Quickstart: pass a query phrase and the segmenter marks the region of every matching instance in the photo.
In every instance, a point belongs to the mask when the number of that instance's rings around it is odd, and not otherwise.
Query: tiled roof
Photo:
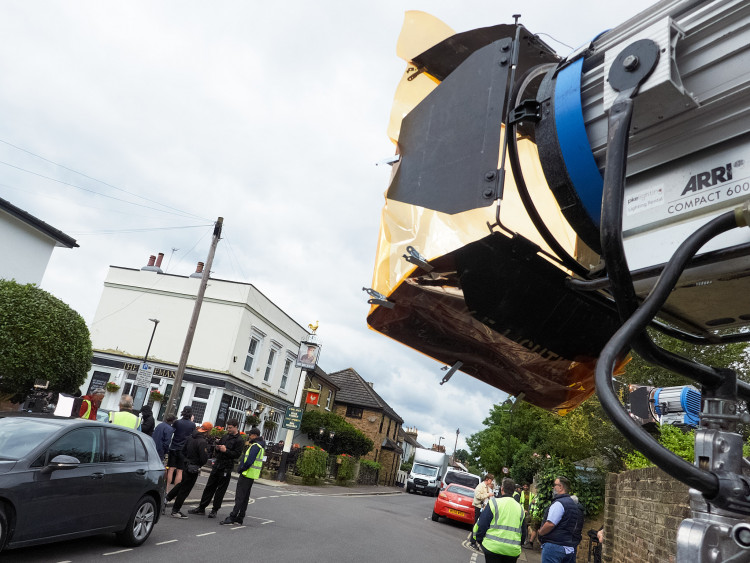
[[[416,440],[413,436],[404,432],[400,432],[398,436],[402,437],[405,442],[415,447],[419,447],[420,448],[422,447]]]
[[[340,389],[338,385],[329,377],[329,375],[316,364],[314,372],[314,376],[321,380],[325,383],[331,387],[338,393]]]
[[[351,368],[328,374],[328,379],[332,380],[340,389],[336,395],[335,403],[358,406],[376,410],[381,410],[392,419],[403,424],[403,419],[376,393],[371,385],[367,382],[352,368]]]
[[[385,437],[381,445],[381,449],[391,450],[399,454],[403,454],[403,449],[394,441],[388,437]]]

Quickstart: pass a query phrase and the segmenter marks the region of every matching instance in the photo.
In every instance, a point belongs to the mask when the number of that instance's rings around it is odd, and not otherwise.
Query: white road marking
[[[134,550],[132,549],[123,549],[125,550],[121,550],[113,552],[104,553],[101,555],[107,556],[111,555],[115,555],[129,552]]]
[[[242,525],[238,525],[231,528],[231,530],[234,530],[246,528],[247,526]]]
[[[156,545],[161,545],[168,544],[180,541],[176,539],[172,539],[174,540],[169,540],[156,543]]]
[[[215,532],[205,532],[207,533],[197,534],[196,533],[196,537],[201,537],[210,535],[215,534],[217,533]]]

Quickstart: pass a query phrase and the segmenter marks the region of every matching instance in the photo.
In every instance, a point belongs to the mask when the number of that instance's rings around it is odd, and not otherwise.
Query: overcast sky
[[[521,13],[521,23],[562,54],[617,25],[652,3],[642,0],[626,2],[525,0],[521,2],[457,1],[238,1],[2,1],[0,9],[0,196],[78,240],[80,249],[55,249],[42,286],[92,321],[109,265],[142,268],[151,254],[165,252],[163,270],[187,276],[207,254],[214,220],[224,216],[224,238],[219,244],[213,268],[213,277],[252,283],[302,325],[320,321],[321,367],[330,372],[353,366],[382,395],[427,446],[442,439],[451,453],[459,430],[458,448],[465,447],[465,437],[479,430],[492,405],[505,399],[505,394],[460,372],[441,387],[441,365],[366,328],[367,298],[360,288],[370,286],[382,204],[391,169],[374,164],[395,152],[385,132],[393,95],[406,63],[396,57],[395,46],[406,10],[422,10],[437,16],[457,32],[513,21],[512,14]],[[144,345],[152,326],[144,318]]]

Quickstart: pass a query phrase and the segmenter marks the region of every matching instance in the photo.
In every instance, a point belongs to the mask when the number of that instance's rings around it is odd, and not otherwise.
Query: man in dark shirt
[[[169,450],[167,466],[167,482],[168,488],[172,481],[172,477],[174,473],[174,485],[177,485],[181,481],[185,463],[184,454],[184,450],[187,440],[193,433],[195,429],[195,425],[192,421],[193,412],[191,406],[185,406],[181,414],[181,418],[172,424],[175,430]]]
[[[174,428],[172,425],[177,418],[172,414],[165,416],[165,420],[157,425],[152,436],[156,446],[157,451],[161,460],[163,461],[170,447],[171,440],[174,433]]]
[[[206,421],[188,438],[185,449],[185,455],[186,465],[181,482],[174,487],[166,496],[166,503],[171,502],[174,498],[175,502],[171,512],[171,517],[184,519],[188,517],[181,513],[182,506],[192,489],[200,473],[200,469],[207,461],[209,456],[208,451],[208,443],[205,436],[213,427],[211,422]]]
[[[231,473],[237,459],[242,455],[244,447],[244,438],[239,435],[239,423],[237,419],[228,419],[226,426],[227,433],[215,443],[215,462],[207,482],[199,504],[196,508],[188,510],[189,514],[205,514],[205,509],[213,499],[212,508],[208,515],[209,518],[215,518],[220,507],[231,479]]]

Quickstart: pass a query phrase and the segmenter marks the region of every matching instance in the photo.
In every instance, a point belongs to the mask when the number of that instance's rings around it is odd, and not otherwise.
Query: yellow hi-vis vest
[[[522,528],[524,516],[524,511],[521,505],[511,497],[503,497],[499,498],[491,497],[488,507],[492,512],[492,520],[481,545],[489,551],[498,554],[518,557],[521,553]],[[473,533],[475,538],[478,530],[478,522],[474,526]]]
[[[260,476],[264,455],[265,457],[265,450],[259,443],[250,444],[245,454],[243,464],[247,462],[250,451],[253,445],[258,445],[259,449],[259,452],[250,468],[244,471],[241,475],[254,480]]]
[[[79,418],[89,419],[89,417],[91,413],[92,407],[92,403],[91,401],[87,399],[83,399],[83,401],[81,401],[87,405],[87,409],[86,412]]]
[[[116,425],[134,429],[138,429],[141,424],[141,417],[127,411],[109,412],[109,422]]]

